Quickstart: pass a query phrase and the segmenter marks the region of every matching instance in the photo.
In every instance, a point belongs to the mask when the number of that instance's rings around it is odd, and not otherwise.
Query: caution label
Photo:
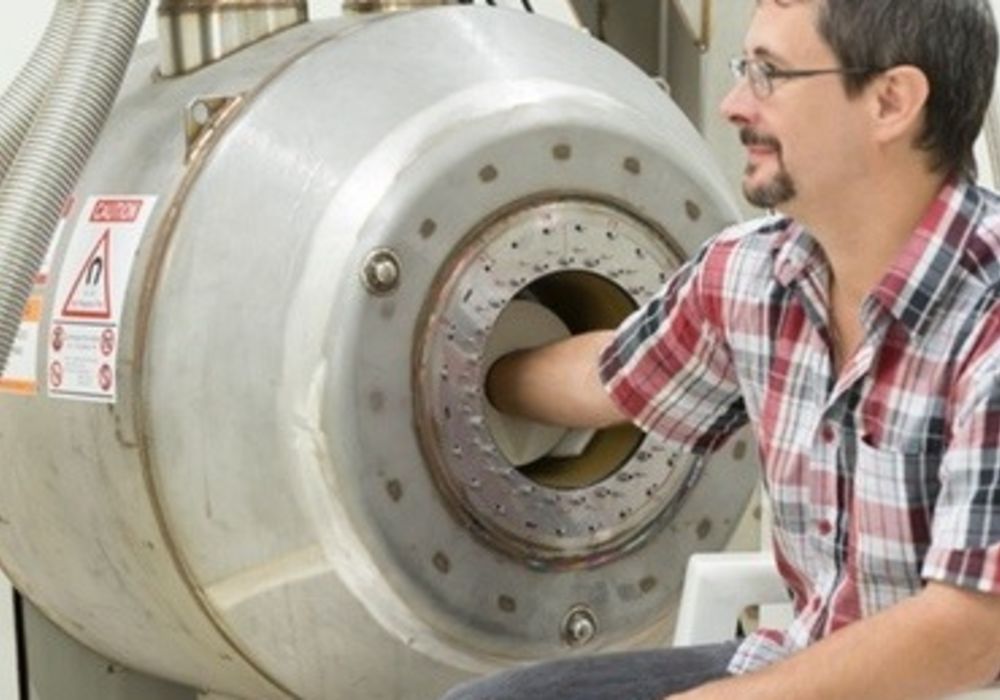
[[[137,250],[156,202],[155,196],[100,196],[87,199],[80,222],[72,233],[59,272],[48,342],[47,376],[48,392],[51,397],[114,403],[117,383],[116,368],[119,327],[126,290]]]
[[[63,305],[61,316],[65,318],[98,319],[107,320],[111,318],[111,296],[110,281],[111,277],[110,260],[110,239],[111,229],[107,228],[104,232],[78,272],[77,276]]]

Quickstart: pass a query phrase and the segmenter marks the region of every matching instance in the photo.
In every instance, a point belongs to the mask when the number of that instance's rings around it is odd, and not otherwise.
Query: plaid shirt
[[[1000,288],[1000,196],[965,182],[946,185],[861,310],[865,339],[837,376],[834,371],[828,309],[829,265],[815,240],[792,219],[773,217],[728,229],[706,244],[652,301],[629,318],[601,357],[601,375],[613,399],[639,426],[682,448],[708,454],[748,420],[753,424],[774,514],[774,551],[778,567],[792,595],[795,617],[788,630],[761,630],[744,640],[729,668],[739,674],[781,659],[834,631],[916,593],[929,580],[1000,594]]]

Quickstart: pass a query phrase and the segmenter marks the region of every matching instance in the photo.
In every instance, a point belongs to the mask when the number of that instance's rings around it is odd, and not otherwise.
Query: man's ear
[[[923,71],[911,65],[900,65],[887,70],[876,79],[869,88],[872,92],[872,116],[875,129],[875,137],[880,143],[887,144],[909,134],[917,134],[922,127],[924,110],[930,93],[929,81]]]

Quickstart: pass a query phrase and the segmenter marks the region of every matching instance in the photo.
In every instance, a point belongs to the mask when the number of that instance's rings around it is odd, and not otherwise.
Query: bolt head
[[[399,260],[394,251],[386,248],[374,250],[367,255],[363,264],[361,274],[362,281],[369,292],[378,295],[384,295],[393,292],[399,285],[401,270]]]
[[[597,622],[594,614],[588,607],[580,605],[573,608],[568,612],[564,620],[562,636],[565,643],[571,647],[578,647],[583,646],[591,642],[597,634]]]

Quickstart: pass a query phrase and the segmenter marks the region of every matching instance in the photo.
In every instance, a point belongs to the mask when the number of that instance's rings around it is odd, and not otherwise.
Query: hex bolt
[[[398,287],[401,273],[399,260],[395,252],[387,248],[380,248],[372,251],[365,258],[362,269],[362,280],[367,290],[375,295],[383,295],[391,293]]]
[[[562,625],[562,638],[565,644],[574,648],[584,646],[593,640],[597,633],[597,622],[594,613],[586,605],[577,605],[570,609],[566,615]]]

